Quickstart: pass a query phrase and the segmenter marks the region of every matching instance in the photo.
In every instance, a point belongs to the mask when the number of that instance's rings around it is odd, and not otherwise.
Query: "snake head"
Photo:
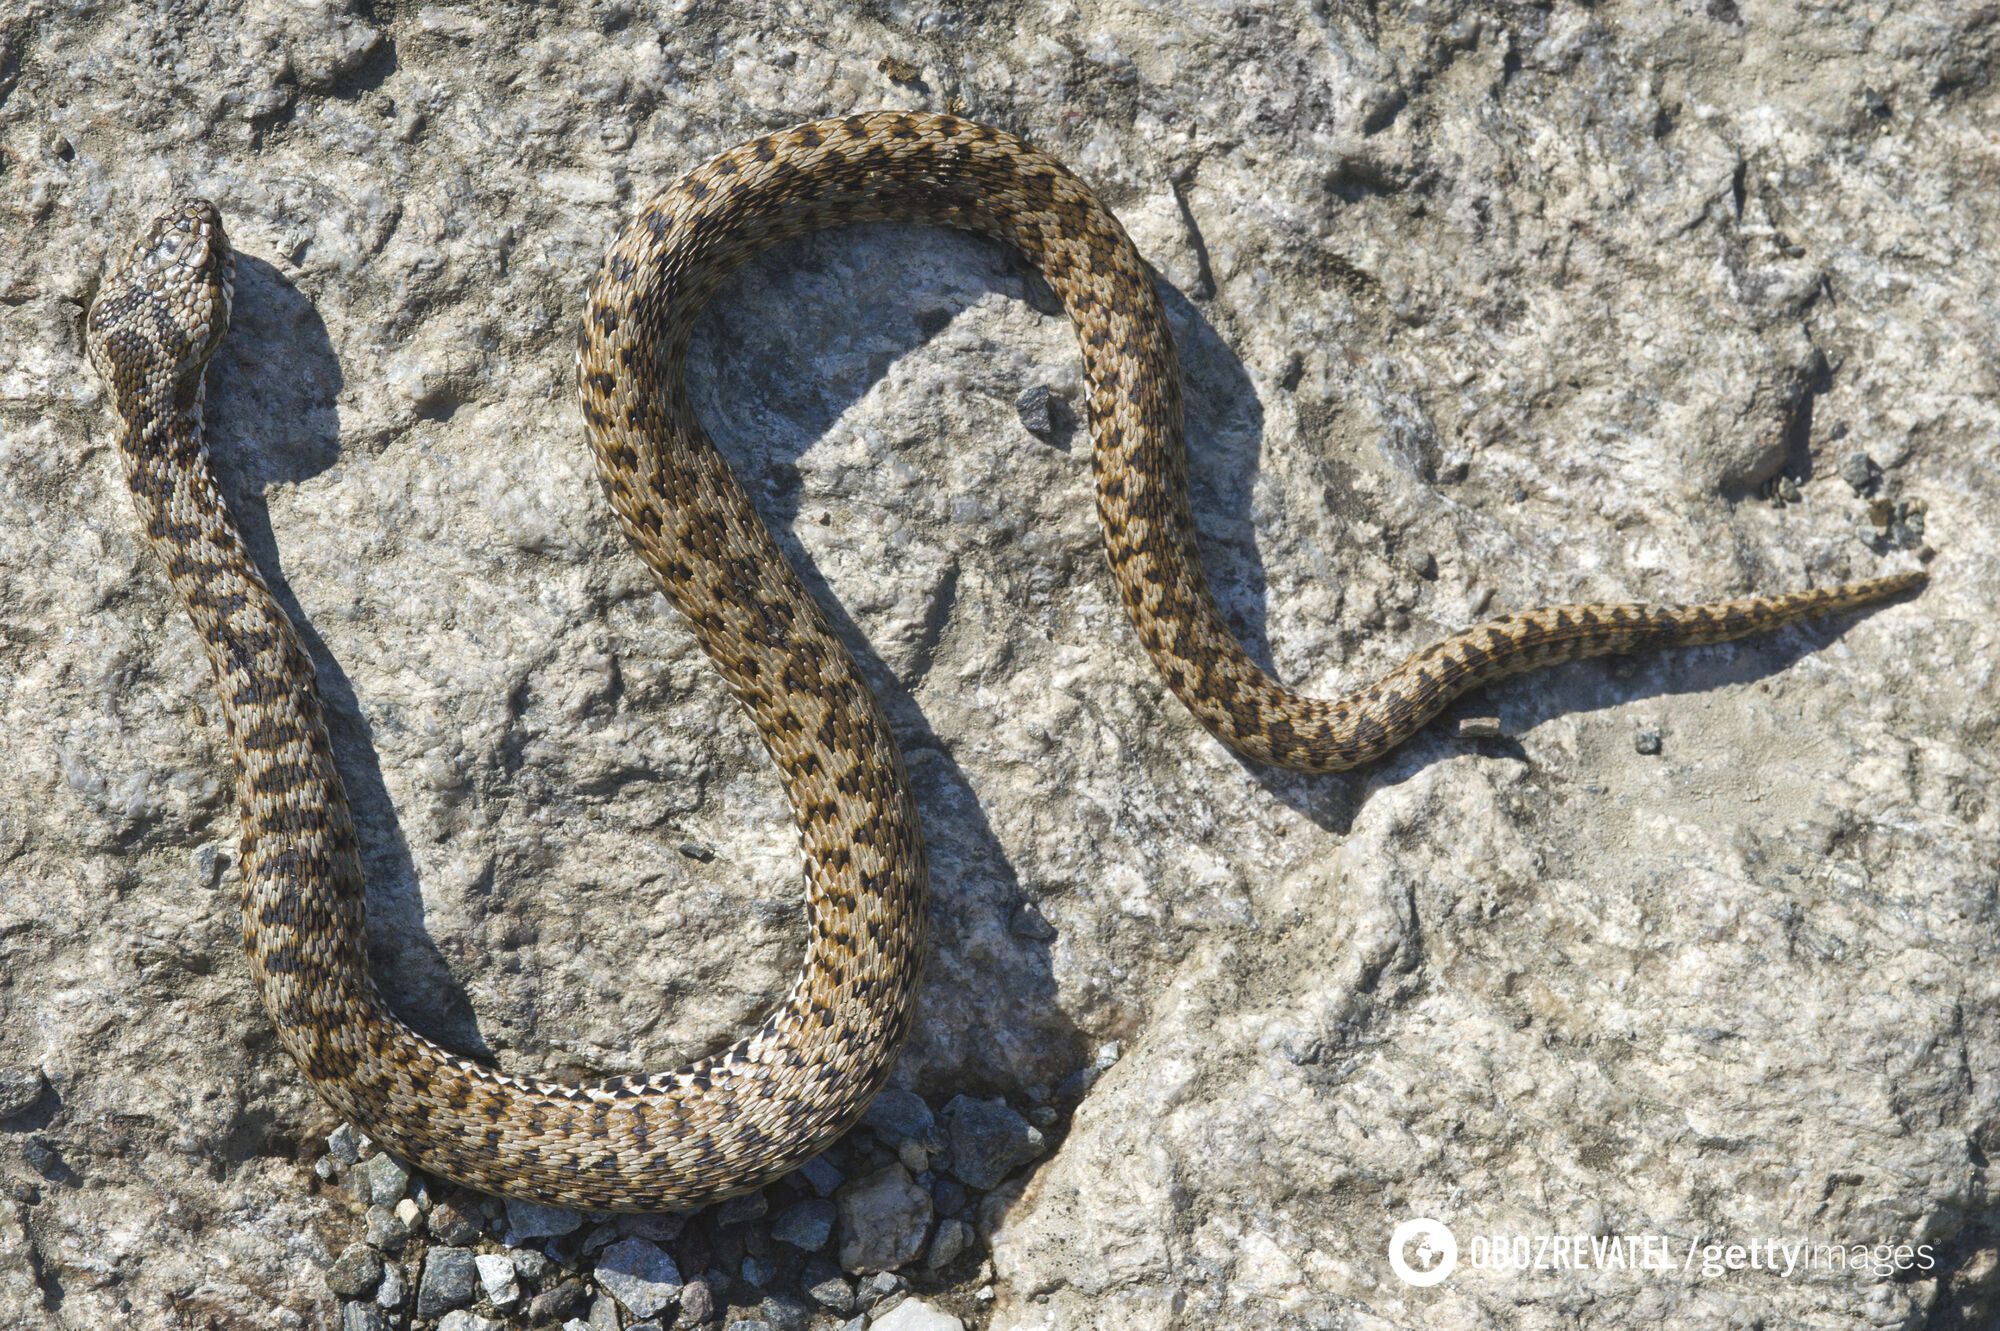
[[[234,280],[234,256],[226,238],[218,210],[206,200],[189,197],[157,217],[105,282],[92,308],[87,326],[90,351],[100,371],[121,392],[163,378],[179,395],[197,392],[203,367],[223,337],[229,322]]]

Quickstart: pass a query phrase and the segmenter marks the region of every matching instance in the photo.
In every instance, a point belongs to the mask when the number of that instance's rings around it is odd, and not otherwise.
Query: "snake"
[[[203,645],[227,733],[239,818],[242,939],[250,975],[282,1047],[333,1111],[415,1166],[484,1193],[597,1212],[686,1210],[755,1189],[804,1164],[851,1128],[889,1077],[912,1024],[927,945],[928,873],[914,792],[882,705],[696,417],[683,378],[695,317],[731,270],[775,243],[813,230],[878,219],[967,229],[1012,247],[1040,272],[1074,326],[1082,361],[1095,496],[1108,569],[1140,643],[1168,688],[1220,742],[1251,761],[1314,773],[1356,768],[1389,754],[1464,692],[1527,669],[1598,655],[1719,642],[1882,601],[1922,586],[1922,570],[1783,594],[1688,605],[1582,604],[1514,612],[1442,638],[1343,698],[1304,697],[1271,678],[1237,640],[1207,586],[1188,502],[1179,363],[1154,276],[1111,211],[1060,162],[1005,131],[946,114],[884,111],[802,123],[717,154],[642,205],[610,246],[586,293],[575,362],[585,431],[616,522],[756,728],[781,776],[803,850],[807,944],[796,981],[759,1027],[724,1050],[669,1072],[560,1082],[509,1074],[422,1037],[391,1011],[368,972],[360,852],[306,649],[257,567],[213,473],[203,425],[205,370],[231,319],[235,260],[215,205],[189,197],[157,218],[101,284],[86,323],[88,347],[121,422],[117,450],[145,532]]]

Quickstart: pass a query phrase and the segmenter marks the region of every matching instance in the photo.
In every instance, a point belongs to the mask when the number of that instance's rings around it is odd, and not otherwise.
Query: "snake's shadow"
[[[1062,317],[1038,275],[998,243],[935,228],[878,223],[807,235],[754,259],[722,285],[696,328],[688,365],[689,388],[699,416],[884,703],[908,758],[933,858],[938,956],[926,978],[924,1009],[910,1053],[919,1081],[1007,1089],[1025,1064],[1047,1067],[1082,1056],[1080,1033],[1058,1009],[1047,944],[1007,933],[1008,913],[1030,903],[967,778],[910,693],[845,610],[795,531],[806,498],[798,460],[881,380],[898,358],[922,346],[974,303],[993,293],[1026,301],[1054,319]],[[1243,768],[1273,796],[1336,835],[1345,835],[1370,790],[1404,781],[1434,762],[1470,751],[1494,758],[1526,758],[1517,736],[1554,717],[1672,693],[1702,691],[1764,678],[1835,639],[1852,616],[1739,643],[1554,667],[1492,689],[1489,705],[1501,715],[1503,737],[1467,740],[1452,733],[1451,711],[1371,769],[1322,777],[1291,773],[1241,759]],[[1182,362],[1191,500],[1205,569],[1225,619],[1258,665],[1276,676],[1268,633],[1267,580],[1253,521],[1265,415],[1255,384],[1227,340],[1179,289],[1157,279]],[[1135,635],[1123,627],[1113,650],[1140,651]],[[1050,447],[1016,425],[1021,450]],[[1081,468],[1090,443],[1079,428],[1073,445]],[[800,310],[839,312],[804,323]],[[1023,1059],[1021,1046],[1038,1042],[1047,1047]],[[1301,440],[1297,446],[1324,450],[1325,440]]]
[[[343,381],[338,359],[313,303],[270,264],[238,251],[233,326],[212,366],[207,420],[214,469],[260,571],[299,632],[314,665],[336,763],[351,806],[366,876],[370,969],[390,1006],[419,1032],[473,1057],[491,1057],[470,1002],[426,930],[415,865],[381,773],[372,731],[348,678],[299,603],[286,578],[281,547],[272,530],[265,493],[269,486],[304,482],[335,464],[341,449],[336,403]]]

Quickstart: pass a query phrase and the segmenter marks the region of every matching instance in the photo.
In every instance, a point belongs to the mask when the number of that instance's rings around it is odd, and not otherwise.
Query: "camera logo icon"
[[[1389,1263],[1396,1276],[1406,1284],[1416,1287],[1436,1286],[1449,1276],[1457,1264],[1459,1248],[1451,1231],[1439,1221],[1427,1218],[1415,1218],[1400,1223],[1393,1231],[1388,1244]]]

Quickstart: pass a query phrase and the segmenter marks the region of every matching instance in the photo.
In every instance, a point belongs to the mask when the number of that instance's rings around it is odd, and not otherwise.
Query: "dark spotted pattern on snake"
[[[363,890],[355,837],[306,653],[255,566],[211,474],[202,424],[203,369],[229,321],[233,261],[215,208],[190,200],[158,220],[104,287],[88,320],[92,355],[114,391],[126,477],[150,537],[207,650],[229,735],[242,825],[243,934],[253,978],[284,1047],[334,1109],[416,1165],[482,1190],[584,1209],[683,1209],[754,1188],[799,1166],[850,1127],[885,1080],[909,1029],[926,945],[927,868],[910,786],[880,706],[693,415],[681,376],[694,318],[728,272],[786,236],[865,219],[904,219],[966,228],[1011,244],[1041,270],[1077,328],[1087,389],[1096,491],[1110,571],[1141,642],[1176,695],[1226,745],[1255,760],[1316,772],[1349,768],[1385,755],[1466,690],[1527,668],[1591,655],[1723,640],[1884,599],[1921,583],[1919,572],[1824,589],[1690,607],[1602,604],[1532,610],[1469,629],[1423,650],[1356,694],[1327,702],[1298,696],[1264,675],[1225,627],[1205,583],[1186,502],[1178,364],[1152,278],[1118,222],[1063,166],[1005,133],[944,115],[886,112],[806,124],[741,145],[694,169],[645,206],[612,246],[587,296],[577,366],[588,435],[619,524],[755,723],[781,771],[804,846],[809,944],[796,984],[762,1027],[724,1052],[672,1073],[558,1085],[500,1073],[419,1037],[385,1007],[364,965]]]

